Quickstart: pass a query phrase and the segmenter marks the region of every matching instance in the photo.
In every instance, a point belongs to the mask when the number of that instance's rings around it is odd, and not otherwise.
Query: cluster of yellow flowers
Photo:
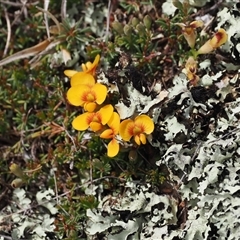
[[[88,129],[94,132],[104,139],[109,139],[110,141],[107,148],[107,154],[109,157],[113,157],[117,155],[119,151],[119,135],[123,141],[130,141],[132,137],[137,145],[146,144],[146,134],[152,133],[154,129],[154,124],[151,118],[146,115],[139,115],[134,120],[130,119],[127,119],[120,122],[120,117],[118,113],[114,111],[114,107],[110,104],[104,104],[108,93],[108,90],[106,86],[96,81],[96,69],[100,60],[100,55],[97,55],[93,63],[89,62],[82,64],[82,71],[80,72],[65,69],[64,74],[70,78],[70,88],[67,92],[67,99],[71,105],[82,107],[85,112],[74,119],[72,123],[73,128],[80,131],[84,131]]]
[[[228,36],[225,30],[221,28],[220,28],[211,39],[210,39],[206,42],[196,51],[194,51],[194,56],[190,56],[187,61],[184,70],[188,79],[191,83],[191,84],[195,86],[199,80],[199,78],[197,75],[197,63],[196,59],[198,55],[203,54],[207,54],[213,51],[217,48],[224,44],[227,40]],[[191,49],[193,49],[195,45],[197,36],[196,33],[196,29],[205,25],[202,21],[198,20],[199,21],[194,21],[187,25],[182,23],[178,23],[176,24],[182,28],[182,33],[187,42]]]

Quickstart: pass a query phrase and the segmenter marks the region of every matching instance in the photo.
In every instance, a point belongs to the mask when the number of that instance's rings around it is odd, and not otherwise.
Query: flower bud
[[[172,3],[176,8],[181,9],[182,9],[182,3],[178,0],[172,0]]]
[[[18,188],[22,186],[24,183],[24,181],[22,179],[18,178],[14,179],[11,183],[11,186],[14,188]]]
[[[140,23],[136,26],[137,32],[138,30],[139,35],[145,35],[146,29],[146,27],[141,23]]]
[[[125,35],[127,36],[131,36],[133,29],[130,25],[128,25],[128,24],[124,26],[123,30]]]
[[[14,163],[9,167],[11,173],[12,173],[16,176],[20,178],[24,178],[24,174],[23,170],[19,167],[20,166]]]
[[[115,21],[112,23],[112,28],[119,34],[123,34],[123,24],[119,23],[121,22]]]
[[[133,17],[131,21],[132,26],[135,27],[136,27],[139,22],[139,19],[135,17]]]
[[[150,30],[152,22],[152,19],[148,16],[150,15],[146,15],[143,20],[143,22],[147,29]]]
[[[130,150],[128,155],[128,159],[131,161],[135,161],[137,159],[138,155],[137,151],[134,149],[135,150]]]

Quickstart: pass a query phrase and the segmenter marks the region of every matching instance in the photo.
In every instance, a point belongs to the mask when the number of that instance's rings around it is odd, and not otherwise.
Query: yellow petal
[[[84,64],[82,64],[82,67],[83,71],[93,75],[94,77],[96,69],[100,59],[100,55],[98,54],[95,58],[94,62],[93,63],[89,62],[88,62]]]
[[[190,56],[187,61],[185,65],[185,68],[187,72],[196,73],[197,69],[197,61],[191,56]]]
[[[67,98],[70,104],[71,104],[75,106],[83,106],[84,102],[85,102],[82,97],[86,91],[87,92],[88,92],[90,88],[86,85],[76,85],[72,87],[67,91]]]
[[[113,157],[117,155],[119,151],[119,144],[116,139],[112,139],[109,143],[108,145],[107,154],[109,157]]]
[[[205,54],[209,53],[214,50],[214,49],[211,43],[211,40],[208,40],[205,44],[200,47],[200,49],[196,52],[199,54]]]
[[[187,71],[187,77],[189,81],[191,81],[195,79],[196,75],[196,74],[189,71],[188,73]]]
[[[220,28],[217,33],[216,32],[214,36],[210,41],[210,42],[213,48],[215,48],[219,47],[225,43],[227,41],[228,37],[228,36],[225,30],[221,28]]]
[[[102,129],[102,127],[103,127],[101,123],[97,122],[91,122],[90,125],[91,130],[95,132],[96,132]]]
[[[191,31],[189,33],[185,32],[183,34],[189,46],[192,48],[194,47],[196,39],[196,35],[193,29],[191,29]]]
[[[92,91],[95,92],[96,96],[96,100],[97,104],[101,104],[105,101],[107,94],[107,88],[106,86],[99,83],[97,83],[92,87]]]
[[[112,105],[111,104],[107,104],[109,105],[106,105],[99,110],[99,113],[101,117],[101,122],[103,125],[107,124],[107,123],[110,119],[113,113],[113,109],[114,110]]]
[[[203,27],[204,23],[202,22],[204,21],[198,20],[191,22],[189,26],[193,28]]]
[[[88,113],[84,113],[78,116],[73,120],[72,124],[73,128],[77,130],[82,131],[86,130],[88,128],[92,118],[93,118],[94,113],[90,113],[86,112]]]
[[[134,124],[133,120],[129,119],[127,119],[125,120],[120,123],[119,132],[120,135],[124,141],[129,141],[133,135],[131,133],[129,130],[131,128],[133,129],[134,128]]]
[[[134,136],[134,141],[138,144],[136,145],[141,145],[141,143],[139,135],[135,135],[137,136]]]
[[[113,112],[111,117],[107,124],[108,124],[109,127],[113,130],[113,134],[115,135],[118,134],[120,125],[120,117],[118,113],[114,112]]]
[[[228,40],[228,36],[225,30],[221,28],[220,28],[217,33],[215,33],[214,37],[206,42],[198,51],[197,53],[200,54],[204,54],[209,53],[222,45]]]
[[[146,144],[146,138],[145,134],[141,133],[139,137],[142,144]]]
[[[100,134],[100,138],[106,139],[110,139],[113,138],[114,134],[113,136],[113,132],[112,129],[107,129]]]
[[[72,77],[74,74],[79,73],[77,71],[73,70],[65,70],[64,73],[67,77]]]
[[[100,59],[100,55],[99,54],[97,55],[96,56],[93,63],[94,66],[98,65]]]
[[[84,105],[84,110],[91,113],[92,112],[96,109],[97,105],[95,102],[86,102]]]
[[[82,66],[82,70],[85,72],[87,72],[90,67],[91,67],[92,63],[91,62],[87,62],[87,63],[84,64],[83,62]]]
[[[154,128],[154,124],[152,119],[148,116],[143,114],[143,115],[138,116],[134,119],[136,120],[134,121],[137,126],[139,125],[144,127],[144,132],[147,134],[149,134],[153,132]]]
[[[95,84],[95,81],[94,77],[90,74],[83,72],[77,72],[77,73],[73,75],[70,81],[71,82],[71,86],[78,85],[78,84],[82,84],[92,86]]]

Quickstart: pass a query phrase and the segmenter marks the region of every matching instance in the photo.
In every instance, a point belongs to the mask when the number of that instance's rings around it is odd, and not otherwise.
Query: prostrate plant
[[[213,51],[217,48],[224,44],[228,40],[228,36],[225,30],[221,28],[216,32],[212,38],[208,40],[201,46],[200,46],[197,51],[196,43],[201,43],[201,39],[198,40],[197,29],[198,28],[203,28],[204,26],[204,22],[200,20],[196,20],[189,23],[188,21],[187,21],[183,23],[176,23],[180,28],[181,26],[182,34],[187,42],[188,45],[191,49],[189,55],[190,55],[188,58],[183,71],[186,75],[191,85],[195,86],[197,85],[199,81],[199,77],[197,74],[197,61],[198,55],[205,54],[207,54]],[[173,2],[174,6],[178,8],[182,13],[186,6],[186,2],[182,3],[178,0],[174,0]]]
[[[203,54],[207,54],[213,51],[217,48],[224,44],[227,41],[228,37],[226,31],[223,29],[219,29],[211,39],[210,39],[201,46],[197,51],[193,49],[192,50],[193,56],[190,56],[187,61],[185,65],[185,69],[184,70],[186,74],[188,79],[193,86],[196,86],[199,80],[199,78],[197,75],[197,59],[198,55]],[[194,38],[192,35],[192,40],[194,40]]]
[[[110,157],[115,157],[118,153],[120,148],[119,143],[122,141],[129,141],[133,136],[135,142],[139,145],[146,144],[146,138],[145,134],[151,134],[154,129],[154,124],[152,119],[146,115],[140,115],[133,120],[127,119],[120,123],[121,116],[114,110],[114,106],[105,103],[106,97],[107,99],[108,90],[106,86],[95,81],[96,68],[101,56],[97,55],[93,63],[89,62],[82,64],[83,72],[78,72],[71,70],[66,70],[64,73],[70,78],[71,87],[67,92],[67,98],[70,104],[82,107],[85,112],[75,118],[72,123],[73,128],[80,131],[84,131],[88,129],[94,132],[102,138],[105,139],[110,139],[107,148],[107,155]]]

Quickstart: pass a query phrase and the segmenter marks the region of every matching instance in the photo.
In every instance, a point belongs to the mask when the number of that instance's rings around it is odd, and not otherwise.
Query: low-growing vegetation
[[[174,0],[158,1],[125,0],[93,1],[25,1],[13,2],[0,0],[0,37],[0,121],[0,239],[108,239],[112,240],[169,239],[239,239],[239,217],[239,146],[240,142],[239,119],[240,106],[239,87],[239,51],[238,42],[239,3],[227,0],[221,1]]]

